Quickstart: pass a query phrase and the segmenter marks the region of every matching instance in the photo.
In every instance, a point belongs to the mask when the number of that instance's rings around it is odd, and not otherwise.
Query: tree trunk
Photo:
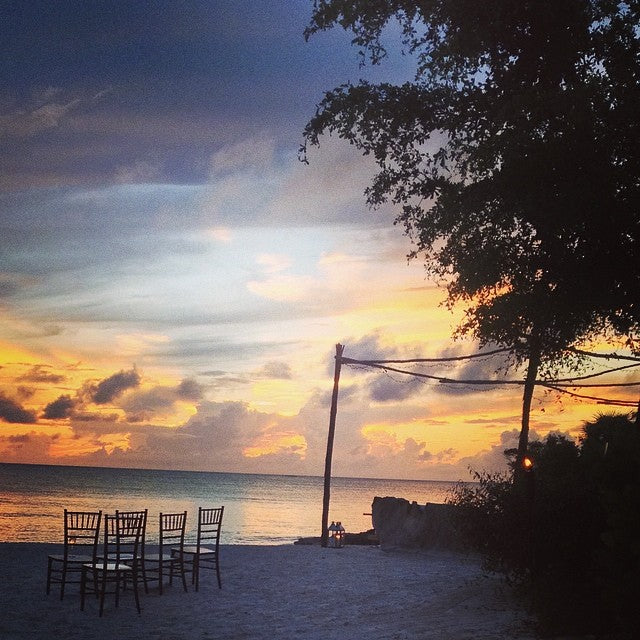
[[[529,429],[531,405],[533,396],[539,367],[541,359],[540,346],[537,336],[533,335],[530,340],[530,346],[528,367],[524,386],[522,415],[517,457],[516,461],[517,469],[521,469],[523,461],[526,455],[528,447]]]
[[[328,520],[330,496],[331,467],[334,436],[337,411],[337,405],[340,373],[342,361],[343,345],[337,343],[336,348],[334,379],[334,383],[332,397],[326,455],[325,460],[324,483],[321,541],[321,546],[326,548],[328,536]]]

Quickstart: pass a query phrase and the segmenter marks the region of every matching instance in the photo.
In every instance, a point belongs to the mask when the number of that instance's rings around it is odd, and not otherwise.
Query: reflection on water
[[[157,541],[158,513],[188,511],[188,534],[195,535],[197,508],[225,505],[222,544],[279,544],[292,542],[299,537],[319,535],[322,508],[323,480],[319,477],[308,477],[103,468],[0,464],[0,542],[61,542],[63,509],[111,512],[117,510],[149,510],[147,533],[150,542]],[[332,482],[330,519],[342,521],[348,531],[359,532],[371,528],[371,504],[374,496],[396,496],[420,503],[443,502],[454,485],[448,482],[410,481],[334,478]]]

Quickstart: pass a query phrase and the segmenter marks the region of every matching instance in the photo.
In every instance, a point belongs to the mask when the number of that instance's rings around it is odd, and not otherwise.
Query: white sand
[[[377,547],[351,546],[339,550],[310,546],[223,546],[220,553],[223,588],[218,590],[213,571],[204,571],[199,592],[184,593],[178,580],[160,596],[156,585],[141,597],[142,614],[136,612],[131,590],[124,593],[118,609],[114,608],[113,596],[107,596],[104,616],[99,619],[97,602],[90,597],[83,613],[79,609],[78,585],[71,585],[62,602],[55,591],[45,596],[46,556],[60,548],[56,545],[0,543],[0,639],[86,640],[107,638],[163,640],[228,639],[389,640],[412,639],[532,640],[535,636],[529,620],[499,577],[483,572],[475,558],[442,551],[414,552],[386,552]]]

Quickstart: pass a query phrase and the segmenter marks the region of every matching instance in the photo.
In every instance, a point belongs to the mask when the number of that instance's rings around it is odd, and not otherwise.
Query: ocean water
[[[0,464],[0,542],[61,542],[64,510],[129,510],[148,509],[147,539],[151,542],[157,540],[158,514],[188,510],[188,532],[194,536],[198,507],[225,506],[221,544],[283,544],[292,542],[300,537],[320,535],[324,478],[318,477],[81,467],[12,464]],[[375,496],[394,496],[421,503],[443,503],[455,485],[451,482],[394,480],[351,478],[332,478],[329,520],[340,520],[350,533],[371,529],[371,504]]]

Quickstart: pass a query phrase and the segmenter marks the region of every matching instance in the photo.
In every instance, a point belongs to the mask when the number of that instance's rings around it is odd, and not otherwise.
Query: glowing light
[[[529,471],[533,469],[534,465],[533,461],[530,457],[526,456],[525,456],[522,461],[522,465],[525,471]]]

